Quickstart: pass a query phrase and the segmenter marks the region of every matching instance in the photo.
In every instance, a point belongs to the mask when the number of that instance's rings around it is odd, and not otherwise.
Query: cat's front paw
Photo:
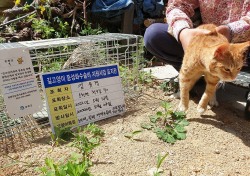
[[[181,111],[186,112],[188,108],[188,107],[184,105],[181,103],[180,103],[178,107],[178,110]]]
[[[197,109],[198,113],[202,115],[203,113],[204,115],[204,113],[206,110],[207,109],[200,106],[198,106]]]

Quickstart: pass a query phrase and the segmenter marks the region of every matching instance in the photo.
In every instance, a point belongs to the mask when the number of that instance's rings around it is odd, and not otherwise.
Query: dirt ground
[[[170,100],[173,107],[177,107],[179,99],[171,99],[158,89],[151,88],[144,93],[137,99],[130,100],[127,104],[127,112],[123,115],[110,118],[96,123],[105,131],[104,141],[94,151],[92,159],[94,166],[90,168],[94,176],[145,176],[149,175],[149,171],[156,167],[157,154],[170,153],[161,166],[163,172],[163,176],[171,175],[176,176],[250,176],[250,122],[243,118],[244,100],[245,89],[236,88],[230,85],[226,85],[223,89],[219,90],[218,95],[219,107],[208,110],[201,116],[196,111],[196,107],[202,91],[202,87],[195,88],[196,96],[193,96],[191,100],[187,118],[190,123],[187,127],[187,138],[172,145],[159,140],[155,134],[151,131],[144,130],[135,136],[136,140],[131,140],[125,137],[127,133],[138,130],[142,130],[140,124],[149,121],[149,116],[155,114],[160,108],[160,104],[162,100]],[[49,157],[60,160],[70,155],[75,149],[66,144],[52,149],[50,142],[49,129],[38,130],[34,135],[35,140],[31,140],[27,135],[18,135],[12,142],[5,140],[0,141],[1,152],[0,159],[0,176],[29,176],[38,175],[35,168],[44,164],[44,158]],[[15,159],[14,162],[11,158]]]

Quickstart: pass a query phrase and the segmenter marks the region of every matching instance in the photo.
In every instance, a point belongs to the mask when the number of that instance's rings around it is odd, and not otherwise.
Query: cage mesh
[[[28,47],[32,61],[33,66],[41,92],[41,96],[43,96],[39,74],[47,72],[88,67],[111,64],[117,63],[119,65],[120,75],[122,79],[123,88],[124,88],[125,97],[138,95],[139,79],[140,64],[143,59],[143,41],[142,36],[126,34],[110,33],[105,34],[88,36],[73,37],[65,39],[53,39],[36,41],[32,41],[13,43],[8,43],[0,44],[0,49],[11,48]],[[0,91],[0,138],[3,142],[4,138],[25,132],[27,133],[34,130],[40,129],[45,126],[49,126],[48,114],[45,101],[43,108],[39,112],[15,119],[8,118],[6,107],[4,101],[3,96]],[[42,97],[44,101],[46,100]]]

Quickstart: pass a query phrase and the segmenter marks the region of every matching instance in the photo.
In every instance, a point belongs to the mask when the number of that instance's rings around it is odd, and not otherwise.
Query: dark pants
[[[180,67],[183,58],[184,52],[182,47],[180,43],[171,35],[167,32],[168,30],[168,25],[164,23],[154,23],[147,28],[144,35],[144,43],[147,50],[157,58],[164,60],[168,63],[171,64],[176,67]]]

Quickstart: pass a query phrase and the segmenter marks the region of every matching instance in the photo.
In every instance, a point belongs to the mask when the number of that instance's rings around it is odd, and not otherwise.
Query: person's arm
[[[231,40],[233,42],[239,42],[246,41],[250,40],[250,11],[248,11],[246,15],[241,18],[240,20],[227,24],[230,30]]]
[[[217,32],[222,34],[223,35],[227,38],[230,43],[231,39],[231,32],[230,28],[226,25],[221,25],[217,27],[216,28]]]
[[[167,22],[169,26],[169,33],[172,34],[179,42],[179,35],[182,30],[186,28],[193,28],[193,26],[192,22],[190,18],[194,15],[194,9],[198,8],[199,6],[199,1],[197,0],[169,0],[168,5],[166,10],[166,14]]]

